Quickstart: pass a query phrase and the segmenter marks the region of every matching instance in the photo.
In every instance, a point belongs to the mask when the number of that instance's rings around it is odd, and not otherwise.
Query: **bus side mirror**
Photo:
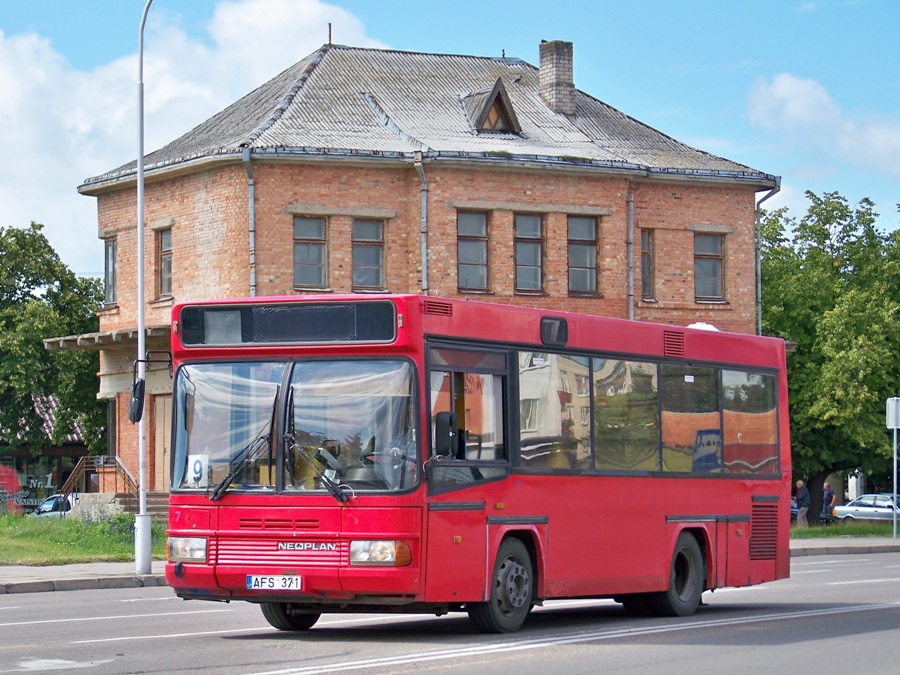
[[[457,430],[457,418],[455,412],[438,412],[435,418],[435,436],[434,447],[436,456],[448,456],[455,453]]]
[[[133,425],[142,419],[144,403],[145,381],[140,378],[136,378],[132,386],[129,407],[129,419]]]

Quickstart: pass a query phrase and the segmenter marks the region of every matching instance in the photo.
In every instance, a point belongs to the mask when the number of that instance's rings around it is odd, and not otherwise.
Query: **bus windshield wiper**
[[[267,450],[271,453],[278,399],[278,391],[280,387],[276,389],[269,426],[261,430],[239,453],[240,458],[227,475],[208,492],[208,496],[211,501],[218,501],[232,482],[250,461],[254,460],[260,454],[260,450]]]
[[[285,434],[285,440],[289,442],[292,450],[296,455],[300,456],[310,469],[321,484],[336,500],[343,503],[349,501],[349,498],[341,485],[333,480],[321,470],[317,462],[311,457],[306,452],[295,439],[292,433]]]
[[[288,393],[288,410],[287,433],[285,433],[284,439],[290,446],[290,450],[301,456],[304,461],[319,481],[334,498],[339,502],[347,502],[349,498],[341,486],[326,475],[312,458],[308,456],[296,438],[294,424],[294,388],[290,387]]]

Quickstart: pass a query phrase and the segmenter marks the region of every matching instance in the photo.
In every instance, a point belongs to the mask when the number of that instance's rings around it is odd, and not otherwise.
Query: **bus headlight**
[[[171,537],[168,539],[167,554],[167,559],[171,562],[198,563],[207,563],[207,539],[198,537]]]
[[[401,540],[359,540],[350,542],[350,565],[396,566],[408,566],[411,562],[411,553],[408,544]]]

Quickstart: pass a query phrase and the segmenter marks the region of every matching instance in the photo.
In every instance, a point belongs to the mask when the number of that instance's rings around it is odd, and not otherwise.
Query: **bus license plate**
[[[246,580],[246,588],[249,590],[289,590],[298,591],[302,589],[301,575],[284,575],[280,576],[274,575],[247,575]]]

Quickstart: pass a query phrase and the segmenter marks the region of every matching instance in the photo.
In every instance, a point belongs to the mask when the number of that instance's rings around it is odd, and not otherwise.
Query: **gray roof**
[[[145,157],[145,170],[150,174],[212,158],[239,154],[246,146],[255,154],[303,157],[412,158],[419,151],[426,160],[480,161],[550,166],[576,166],[581,168],[737,181],[772,188],[779,179],[746,166],[685,145],[581,91],[574,90],[574,115],[555,113],[539,95],[539,69],[519,59],[448,55],[356,48],[328,44],[176,140]],[[474,106],[501,78],[521,133],[477,132],[473,126]],[[85,192],[135,176],[136,161],[109,172],[86,180],[80,189]]]

